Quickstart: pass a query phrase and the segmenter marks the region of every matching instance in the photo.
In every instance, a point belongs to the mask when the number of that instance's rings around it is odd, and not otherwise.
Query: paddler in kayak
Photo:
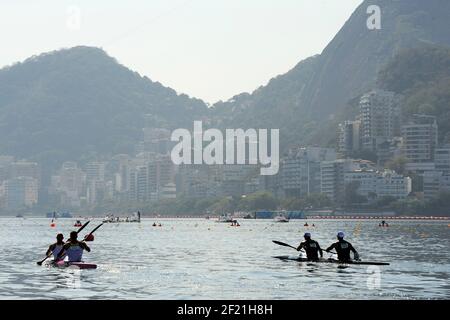
[[[71,262],[81,262],[84,249],[88,252],[92,251],[91,250],[86,244],[85,242],[81,242],[77,240],[78,234],[75,230],[70,233],[70,239],[66,242],[61,251],[55,259],[54,261],[56,262],[60,260],[65,254],[68,256],[68,261]]]
[[[304,234],[304,237],[305,241],[301,242],[297,249],[298,252],[302,249],[306,250],[307,259],[311,261],[318,261],[319,259],[319,252],[320,254],[320,258],[323,258],[323,252],[318,242],[314,240],[311,239],[311,234],[308,232]]]
[[[63,234],[59,233],[56,237],[56,243],[50,245],[46,253],[46,256],[48,256],[51,254],[53,254],[55,260],[59,254],[63,248],[63,247],[65,244],[63,240],[64,240],[64,238]]]
[[[352,245],[352,244],[344,240],[345,234],[342,232],[338,232],[337,236],[338,242],[333,243],[330,247],[324,251],[329,252],[333,249],[337,250],[336,251],[338,256],[338,260],[342,262],[346,262],[351,261],[350,252],[353,252],[354,258],[354,260],[358,261],[359,259],[359,255]]]

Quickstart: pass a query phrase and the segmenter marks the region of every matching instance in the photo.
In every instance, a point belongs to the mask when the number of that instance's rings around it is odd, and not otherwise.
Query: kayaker
[[[316,241],[311,239],[311,234],[308,232],[304,234],[304,237],[305,241],[301,242],[297,249],[298,252],[302,249],[306,250],[307,259],[312,261],[316,261],[319,260],[319,252],[320,254],[320,258],[323,258],[323,252],[318,242]]]
[[[336,251],[338,256],[338,260],[344,262],[349,261],[351,260],[350,253],[351,252],[353,252],[354,258],[354,260],[358,261],[359,259],[359,255],[352,245],[352,244],[344,240],[345,235],[344,232],[340,231],[337,235],[338,242],[333,243],[330,247],[326,249],[326,252],[330,252],[333,249],[337,250]]]
[[[55,260],[56,258],[63,248],[63,247],[65,244],[63,240],[64,238],[63,234],[59,233],[56,237],[56,243],[50,245],[46,253],[46,256],[48,256],[51,254],[53,254]]]
[[[84,249],[88,252],[92,251],[91,250],[86,244],[85,242],[81,242],[77,240],[78,234],[75,230],[70,233],[70,239],[66,242],[61,251],[55,259],[55,262],[60,260],[65,254],[68,256],[68,261],[71,262],[81,262]]]

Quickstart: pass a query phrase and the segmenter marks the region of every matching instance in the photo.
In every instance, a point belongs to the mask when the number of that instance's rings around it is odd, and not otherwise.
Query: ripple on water
[[[164,226],[160,228],[150,227],[154,220],[145,220],[140,224],[117,224],[105,225],[99,230],[95,241],[90,244],[92,252],[84,256],[86,260],[98,263],[97,270],[63,270],[36,266],[35,261],[40,260],[57,232],[68,233],[72,228],[72,219],[58,219],[56,229],[49,228],[48,219],[5,219],[0,226],[0,240],[3,245],[0,261],[0,299],[303,299],[308,292],[308,299],[450,299],[449,273],[450,269],[449,253],[450,249],[449,229],[444,222],[392,221],[391,227],[380,230],[375,221],[314,221],[316,228],[312,229],[303,226],[304,222],[292,220],[289,224],[275,224],[270,221],[241,220],[241,228],[232,228],[227,225],[200,219],[194,220],[158,219]],[[352,266],[340,270],[336,265],[303,263],[273,259],[274,255],[295,254],[292,249],[276,246],[270,241],[278,240],[297,245],[306,229],[325,247],[332,243],[337,230],[345,230],[349,239],[359,251],[363,259],[392,262],[390,266],[370,269],[365,266]]]

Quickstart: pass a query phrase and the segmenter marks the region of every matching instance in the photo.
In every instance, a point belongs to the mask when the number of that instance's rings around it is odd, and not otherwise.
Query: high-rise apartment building
[[[378,145],[399,135],[400,117],[400,105],[401,97],[398,95],[392,92],[380,90],[374,90],[361,97],[359,107],[360,109],[361,131],[360,135],[362,148],[367,150],[376,151]]]

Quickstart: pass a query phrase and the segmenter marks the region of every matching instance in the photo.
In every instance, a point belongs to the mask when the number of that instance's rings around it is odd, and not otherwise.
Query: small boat
[[[288,218],[285,216],[281,214],[277,215],[274,219],[274,222],[286,223],[289,222],[289,218]]]
[[[235,220],[230,216],[232,215],[226,214],[228,215],[223,215],[219,216],[218,220],[217,221],[217,222],[224,223],[231,223]]]
[[[141,221],[141,215],[139,211],[137,213],[133,213],[131,217],[128,217],[128,216],[124,218],[116,217],[113,215],[106,215],[104,219],[103,220],[104,223],[140,223]]]
[[[23,215],[22,214],[18,214],[17,216],[16,214],[16,218],[23,218]]]
[[[322,258],[316,261],[311,261],[304,257],[294,256],[275,256],[274,258],[286,261],[308,262],[309,263],[328,263],[350,265],[377,265],[381,266],[385,265],[389,265],[389,263],[382,262],[364,261],[357,261],[349,260],[351,261],[342,262],[336,259],[331,259],[333,258],[326,259]]]

